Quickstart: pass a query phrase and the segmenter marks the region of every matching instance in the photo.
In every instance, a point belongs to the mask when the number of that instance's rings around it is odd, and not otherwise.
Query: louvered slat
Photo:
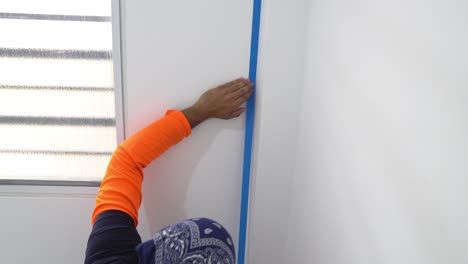
[[[14,0],[0,3],[0,79],[0,180],[55,181],[100,181],[104,175],[108,160],[116,146],[115,103],[113,85],[112,38],[111,10],[110,1],[81,0],[77,1],[47,0],[42,1],[28,0]]]

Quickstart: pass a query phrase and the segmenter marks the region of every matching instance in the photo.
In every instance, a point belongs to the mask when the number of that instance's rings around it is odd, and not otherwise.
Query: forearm
[[[183,139],[191,134],[191,127],[189,121],[181,111],[175,111],[171,110],[167,112],[166,116],[143,129],[130,137],[121,144],[121,147],[125,149],[132,157],[138,167],[144,168],[175,144],[179,143]]]
[[[163,118],[155,122],[126,140],[115,151],[110,161],[96,199],[96,206],[92,216],[93,222],[100,213],[110,210],[117,210],[122,211],[130,215],[134,220],[136,226],[138,222],[138,212],[141,202],[141,189],[143,178],[143,168],[166,151],[172,146],[191,134],[191,127],[188,120],[181,111],[171,111]]]

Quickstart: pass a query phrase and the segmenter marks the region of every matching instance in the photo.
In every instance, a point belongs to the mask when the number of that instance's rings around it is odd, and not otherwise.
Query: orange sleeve
[[[138,223],[138,212],[142,198],[141,190],[143,178],[143,170],[148,164],[166,151],[172,146],[191,134],[191,126],[182,112],[171,110],[167,112],[165,117],[157,121],[130,137],[117,147],[111,158],[104,178],[99,189],[96,200],[95,208],[92,215],[92,223],[94,224],[97,216],[105,211],[116,210],[124,212],[131,216],[135,223],[135,227]]]

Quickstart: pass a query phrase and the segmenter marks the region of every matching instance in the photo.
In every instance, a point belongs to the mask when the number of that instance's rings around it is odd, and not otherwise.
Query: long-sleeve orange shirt
[[[136,227],[138,223],[138,212],[142,198],[141,188],[144,174],[143,169],[152,161],[158,157],[172,146],[191,134],[191,127],[187,119],[181,111],[170,110],[166,114],[166,116],[150,125],[132,136],[119,145],[113,154],[108,166],[107,171],[97,195],[95,208],[92,217],[93,225],[97,216],[105,211],[116,210],[124,212],[132,217]]]

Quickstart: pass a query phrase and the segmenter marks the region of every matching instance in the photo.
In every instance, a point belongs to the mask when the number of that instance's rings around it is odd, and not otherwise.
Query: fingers
[[[238,117],[247,110],[245,109],[247,108],[238,108],[238,109],[232,112],[231,117],[232,118]]]
[[[245,84],[243,85],[239,88],[230,94],[228,95],[230,99],[236,100],[245,95],[250,93],[251,92],[253,88],[253,84],[250,83],[246,85]]]
[[[231,81],[227,83],[223,84],[217,88],[228,88],[232,86],[241,81],[242,78],[238,78],[238,79]]]
[[[245,91],[236,99],[235,100],[233,104],[236,107],[238,107],[247,101],[250,96],[252,95],[253,91],[252,87],[248,87],[250,88],[246,91]]]
[[[233,106],[237,108],[238,107],[244,103],[250,97],[253,92],[253,85],[250,81],[250,80],[243,78],[241,78],[234,81],[231,86],[226,88],[227,93],[228,91],[227,97],[229,100],[233,100]]]
[[[244,89],[248,87],[248,85],[243,82],[237,82],[232,85],[232,86],[225,88],[225,94],[227,97],[228,98],[233,99],[237,99],[234,94],[238,92],[242,93]]]
[[[227,97],[231,100],[233,100],[233,106],[237,108],[245,102],[246,102],[253,92],[253,85],[250,81],[250,80],[244,78],[240,78],[236,80],[231,82],[231,86],[226,86]]]
[[[235,80],[226,84],[226,86],[223,85],[225,88],[226,93],[229,94],[236,92],[237,90],[247,86],[253,85],[252,84],[250,81],[250,80],[243,78],[239,78]]]
[[[223,89],[233,88],[231,87],[237,84],[242,83],[243,83],[247,81],[248,81],[248,80],[242,77],[236,79],[221,85],[221,86],[217,87]]]
[[[245,78],[239,78],[229,82],[217,87],[214,93],[218,99],[214,100],[219,103],[219,111],[220,115],[214,115],[219,118],[226,119],[231,119],[239,116],[247,110],[240,106],[247,101],[249,97],[253,94],[253,85],[251,81]]]

